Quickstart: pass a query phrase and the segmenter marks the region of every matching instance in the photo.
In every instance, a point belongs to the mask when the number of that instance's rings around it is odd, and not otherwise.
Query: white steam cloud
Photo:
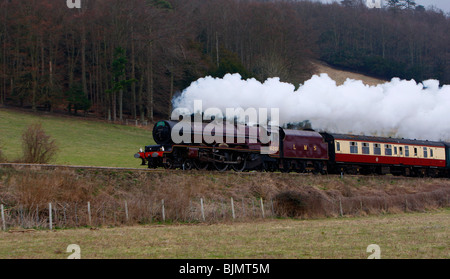
[[[222,78],[205,77],[194,82],[173,100],[173,108],[187,108],[192,112],[194,100],[202,100],[203,110],[211,107],[218,108],[224,112],[228,108],[280,108],[280,124],[294,123],[309,120],[314,129],[327,132],[399,137],[414,139],[433,140],[450,140],[450,85],[446,85],[440,88],[438,80],[427,80],[422,83],[394,78],[389,82],[375,86],[364,85],[362,81],[348,79],[344,84],[338,86],[327,74],[315,75],[296,90],[294,85],[288,83],[280,82],[279,78],[271,78],[262,83],[254,79],[243,80],[239,74],[228,74]]]

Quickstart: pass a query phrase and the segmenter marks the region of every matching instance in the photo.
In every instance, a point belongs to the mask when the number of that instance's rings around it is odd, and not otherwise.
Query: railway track
[[[112,167],[87,166],[65,165],[40,164],[35,164],[13,163],[0,163],[0,168],[4,168],[23,169],[27,168],[35,170],[45,169],[48,170],[64,169],[81,170],[94,170],[117,171],[129,171],[150,172],[163,172],[168,170],[160,169],[136,168]]]
[[[26,169],[35,170],[72,170],[76,171],[79,170],[103,171],[126,172],[135,172],[158,173],[187,173],[191,172],[209,174],[213,173],[218,175],[223,174],[230,175],[228,174],[237,175],[255,175],[263,173],[255,171],[243,172],[228,171],[222,172],[214,170],[193,170],[187,171],[176,169],[169,169],[159,168],[157,169],[141,168],[107,167],[93,166],[62,165],[46,164],[36,164],[14,163],[0,163],[0,168],[10,168],[18,170]],[[380,178],[400,180],[405,179],[413,179],[418,177],[411,177],[387,175],[361,175],[345,174],[344,177],[354,177],[356,178],[361,177],[367,178],[373,176]],[[277,175],[312,176],[316,174],[308,173],[300,173],[292,172],[288,173],[276,172],[270,172],[270,174]],[[324,176],[338,177],[342,175],[336,174],[329,174]],[[323,176],[318,174],[317,174],[319,176]]]

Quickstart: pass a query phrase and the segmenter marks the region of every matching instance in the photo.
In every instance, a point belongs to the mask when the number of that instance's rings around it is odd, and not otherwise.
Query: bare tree
[[[54,159],[57,153],[58,149],[56,141],[46,134],[42,127],[42,124],[38,123],[29,125],[22,135],[22,142],[23,156],[22,161],[26,163],[31,163],[44,164],[49,162]]]

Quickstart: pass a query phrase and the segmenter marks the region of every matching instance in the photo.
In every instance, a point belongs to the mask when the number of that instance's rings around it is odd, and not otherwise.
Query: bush
[[[329,216],[333,215],[334,209],[332,201],[324,192],[317,189],[314,187],[307,186],[298,188],[294,191],[284,191],[278,194],[274,198],[274,209],[276,214],[281,217],[298,217],[305,218]]]
[[[293,191],[287,191],[278,194],[274,199],[275,208],[278,215],[281,216],[296,217],[300,216],[306,212],[307,207],[306,200],[305,196],[301,193]]]
[[[26,129],[22,135],[23,162],[27,163],[31,163],[44,164],[49,162],[55,157],[58,150],[55,140],[51,139],[51,137],[45,133],[40,123],[36,123],[31,125]]]

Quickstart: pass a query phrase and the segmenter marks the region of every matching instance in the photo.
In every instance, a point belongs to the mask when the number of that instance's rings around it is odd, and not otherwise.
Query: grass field
[[[204,225],[154,225],[110,228],[45,231],[37,231],[25,233],[0,233],[0,259],[33,258],[46,258],[62,259],[67,258],[66,247],[71,244],[78,244],[81,249],[81,257],[85,259],[144,258],[148,259],[163,258],[185,258],[212,259],[222,258],[233,259],[253,258],[257,259],[272,258],[291,258],[295,259],[314,258],[344,258],[365,259],[371,254],[366,252],[368,244],[379,244],[381,251],[381,258],[450,258],[450,236],[449,232],[450,220],[449,208],[426,213],[416,213],[350,218],[305,220],[279,219],[245,223],[235,223]]]
[[[132,126],[118,125],[102,122],[83,119],[82,117],[70,117],[58,116],[47,114],[37,114],[21,112],[2,108],[0,111],[0,145],[8,160],[12,161],[17,159],[22,155],[21,138],[24,129],[31,123],[40,122],[47,133],[53,137],[57,141],[59,148],[58,156],[55,161],[50,163],[60,164],[94,166],[129,167],[139,167],[140,161],[132,157],[140,148],[153,143],[151,131],[137,128]]]

